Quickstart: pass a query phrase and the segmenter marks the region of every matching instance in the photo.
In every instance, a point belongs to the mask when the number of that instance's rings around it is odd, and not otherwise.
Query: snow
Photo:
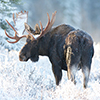
[[[65,71],[63,71],[63,75],[62,80],[59,86],[56,86],[55,84],[55,80],[53,75],[52,70],[51,64],[47,56],[42,57],[41,55],[39,61],[35,63],[30,61],[30,60],[27,62],[20,62],[18,57],[19,53],[19,51],[13,50],[9,51],[2,46],[0,46],[0,100],[100,100],[100,94],[99,96],[100,90],[100,67],[100,43],[96,44],[94,43],[95,50],[95,54],[93,58],[92,65],[91,74],[90,72],[90,77],[87,89],[84,89],[82,84],[83,82],[83,78],[81,70],[77,72],[76,77],[77,84],[75,85],[67,79],[67,72]]]

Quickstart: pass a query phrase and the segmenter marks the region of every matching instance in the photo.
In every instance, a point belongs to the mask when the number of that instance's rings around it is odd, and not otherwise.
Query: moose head
[[[39,27],[37,23],[35,26],[36,31],[35,29],[35,31],[30,27],[28,27],[27,23],[24,23],[25,25],[26,28],[27,26],[26,30],[28,34],[29,35],[24,35],[20,37],[19,38],[18,33],[12,25],[6,20],[6,21],[14,31],[15,32],[15,36],[13,37],[9,36],[6,31],[5,29],[5,32],[6,36],[12,39],[15,39],[15,41],[13,42],[6,40],[10,43],[17,43],[21,38],[26,37],[27,39],[26,38],[26,43],[21,50],[19,54],[19,60],[22,61],[28,61],[26,60],[30,59],[35,62],[36,61],[38,61],[39,57],[39,50],[41,52],[41,50],[40,49],[43,49],[41,48],[40,47],[40,43],[41,44],[40,40],[44,35],[50,31],[55,21],[56,14],[56,10],[52,15],[52,18],[50,22],[50,18],[48,12],[47,14],[48,18],[48,22],[44,30],[42,24],[40,21],[41,30],[41,32]],[[40,34],[39,37],[35,38],[33,37],[32,32],[34,35],[38,34]],[[21,12],[21,14],[29,14],[25,12],[26,13]],[[29,30],[31,30],[31,32],[31,33],[29,32],[28,29],[28,28],[31,28]],[[14,20],[14,24],[16,21],[18,20]],[[18,18],[17,16],[16,18]],[[13,19],[15,19],[14,17]]]

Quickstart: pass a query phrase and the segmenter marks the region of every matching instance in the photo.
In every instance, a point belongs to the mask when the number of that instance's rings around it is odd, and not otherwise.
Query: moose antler
[[[17,36],[18,33],[17,32],[11,24],[6,20],[7,22],[15,32],[15,36],[13,37],[9,36],[6,31],[5,29],[5,32],[6,36],[12,39],[13,39],[17,40],[13,42],[6,40],[10,43],[14,43],[18,42],[21,38],[26,37],[26,35],[20,36],[22,37]]]
[[[41,29],[40,28],[38,28],[38,31],[40,31],[41,30],[40,36],[38,38],[49,31],[54,23],[55,21],[55,17],[56,17],[56,11],[52,14],[52,18],[50,22],[50,17],[49,17],[49,14],[47,13],[47,16],[48,16],[48,22],[44,30],[41,21],[40,22]],[[29,33],[29,34],[31,33],[35,35],[38,33],[39,34],[39,32],[35,33],[35,31],[37,31],[37,29],[35,28],[36,30],[34,31],[27,23],[24,24],[25,25],[25,29],[27,31],[27,33]],[[37,27],[40,27],[36,24],[36,26],[35,27],[37,26]],[[30,33],[29,32],[30,32]]]
[[[47,14],[48,18],[48,22],[45,29],[43,31],[43,27],[41,21],[40,24],[41,28],[41,32],[39,37],[41,37],[41,36],[49,31],[50,31],[50,28],[51,30],[53,23],[54,25],[56,15],[56,11],[52,14],[52,18],[50,22],[50,18],[48,12]],[[26,37],[28,36],[26,35],[24,35],[20,37],[19,38],[18,33],[12,25],[6,20],[6,21],[15,32],[15,36],[13,37],[9,36],[6,31],[5,29],[5,32],[6,36],[12,39],[15,39],[15,41],[13,42],[6,40],[10,43],[14,43],[18,42],[21,38]],[[16,14],[16,20],[13,13],[13,20],[16,27],[16,24],[18,20],[18,18],[21,19],[23,19],[22,15],[25,14],[27,14],[28,17],[28,12],[25,11],[23,14],[22,10],[20,13]],[[31,39],[35,39],[32,35],[32,34],[26,30],[28,32],[26,33],[30,33],[28,34],[33,38]],[[24,23],[25,23],[25,22],[24,21]],[[24,30],[25,30],[25,29],[24,28]],[[24,31],[23,30],[23,32],[24,32]]]
[[[41,32],[39,37],[48,32],[52,27],[55,21],[56,15],[56,11],[52,14],[52,18],[50,22],[50,17],[48,13],[47,14],[48,18],[48,22],[45,29],[43,31],[43,27],[41,22],[40,20]]]
[[[16,19],[13,13],[13,20],[16,27],[18,23],[16,22],[22,20],[23,18],[25,23],[25,19],[27,23],[28,19],[27,21],[28,13],[29,12],[24,11],[24,14],[22,11],[17,14],[16,12]],[[6,20],[6,21],[15,32],[15,36],[13,37],[9,36],[6,31],[5,29],[5,32],[6,36],[12,39],[15,39],[15,41],[13,42],[6,40],[10,43],[14,43],[18,42],[21,38],[26,37],[26,35],[24,35],[20,37],[19,38],[18,33],[14,27]],[[25,30],[24,28],[23,32],[23,34]],[[26,16],[25,17],[25,15],[26,15]],[[23,23],[23,25],[24,25],[24,24]]]

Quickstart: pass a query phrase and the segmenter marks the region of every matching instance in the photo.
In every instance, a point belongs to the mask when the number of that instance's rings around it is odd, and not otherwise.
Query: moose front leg
[[[59,83],[61,80],[62,76],[62,72],[61,67],[56,65],[57,66],[53,65],[52,66],[52,70],[54,74],[56,82],[56,85],[59,85]]]
[[[52,57],[51,55],[50,60],[52,64],[52,70],[55,78],[56,84],[57,85],[59,85],[60,80],[61,82],[62,74],[62,60],[57,56],[56,52],[53,52]]]

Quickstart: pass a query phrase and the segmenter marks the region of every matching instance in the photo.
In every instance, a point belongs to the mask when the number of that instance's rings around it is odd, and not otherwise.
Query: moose
[[[9,36],[5,29],[5,33],[7,36],[8,37],[12,39],[15,39],[15,41],[10,41],[6,40],[10,43],[14,43],[18,42],[21,38],[26,37],[26,43],[23,47],[19,53],[19,60],[22,61],[29,61],[27,60],[31,59],[31,61],[35,62],[39,60],[39,55],[44,56],[48,56],[50,61],[52,65],[52,70],[55,78],[56,84],[58,86],[62,78],[62,70],[68,71],[67,72],[68,80],[70,80],[75,84],[76,84],[75,75],[77,71],[79,68],[82,69],[83,77],[83,87],[86,88],[87,88],[87,86],[89,78],[91,68],[92,58],[94,54],[93,40],[92,39],[90,35],[83,31],[79,29],[75,29],[75,28],[69,25],[63,24],[53,28],[52,27],[55,21],[56,15],[56,10],[52,15],[51,21],[48,12],[47,14],[48,18],[48,22],[45,28],[43,28],[42,24],[40,21],[41,30],[40,28],[37,24],[35,30],[30,27],[26,22],[25,25],[25,30],[27,31],[28,35],[23,35],[19,37],[18,34],[18,33],[14,27],[6,20],[6,21],[11,27],[15,32],[15,36],[13,37]],[[34,35],[38,34],[40,35],[36,38],[34,38],[33,33]],[[23,12],[20,13],[24,14]]]

